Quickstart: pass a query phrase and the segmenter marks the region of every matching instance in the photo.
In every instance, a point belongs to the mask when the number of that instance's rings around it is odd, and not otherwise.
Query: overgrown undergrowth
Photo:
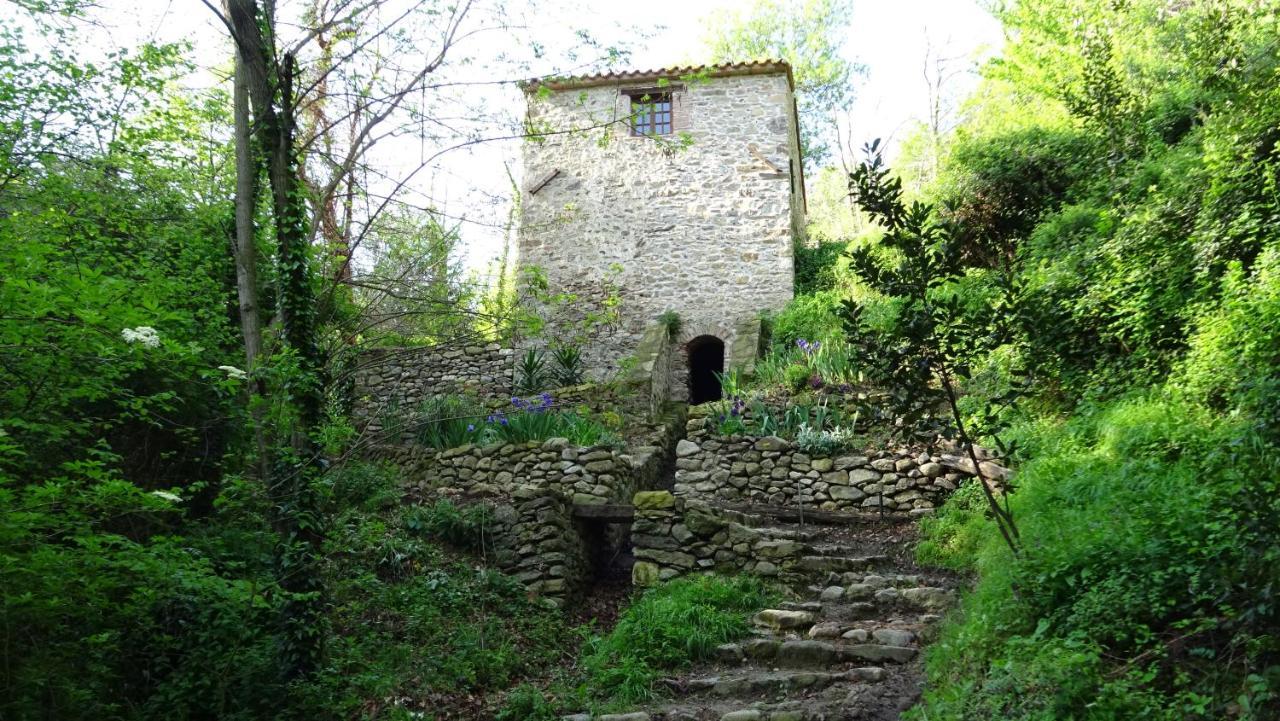
[[[1274,632],[1280,620],[1273,597],[1280,584],[1280,549],[1275,543],[1280,523],[1274,499],[1280,491],[1280,457],[1249,425],[1224,420],[1171,396],[1151,394],[1122,399],[1064,424],[1042,424],[1019,429],[1034,446],[1012,502],[1028,542],[1024,558],[1015,562],[991,531],[979,505],[962,495],[948,504],[939,518],[927,523],[922,559],[975,568],[982,580],[929,653],[930,689],[927,705],[915,718],[1102,719],[1268,718],[1261,709],[1275,709],[1280,656]]]

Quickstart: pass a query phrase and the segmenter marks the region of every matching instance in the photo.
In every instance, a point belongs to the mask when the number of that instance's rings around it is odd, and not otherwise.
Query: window
[[[667,135],[672,133],[672,94],[668,93],[652,93],[636,94],[631,96],[632,135],[641,136]]]

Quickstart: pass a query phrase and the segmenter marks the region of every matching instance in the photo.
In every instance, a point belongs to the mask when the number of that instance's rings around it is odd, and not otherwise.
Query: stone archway
[[[725,354],[725,345],[721,339],[713,335],[700,335],[686,343],[686,353],[688,373],[689,399],[690,406],[710,401],[718,400],[723,396],[719,380],[716,374],[724,372]]]

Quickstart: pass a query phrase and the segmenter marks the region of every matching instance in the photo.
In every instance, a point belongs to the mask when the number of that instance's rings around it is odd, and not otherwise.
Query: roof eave
[[[709,77],[725,77],[751,75],[765,75],[785,73],[789,87],[794,93],[794,80],[791,67],[787,62],[778,60],[768,60],[741,63],[664,68],[650,70],[613,72],[563,78],[544,78],[525,81],[519,84],[526,93],[534,92],[543,87],[556,91],[615,85],[684,79],[702,75]]]

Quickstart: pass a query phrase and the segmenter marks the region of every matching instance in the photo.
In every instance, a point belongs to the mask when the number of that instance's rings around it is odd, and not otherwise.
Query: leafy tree
[[[851,270],[872,288],[898,301],[896,323],[886,331],[863,324],[863,306],[852,300],[845,301],[845,326],[851,343],[861,350],[860,357],[874,369],[876,379],[887,386],[905,428],[913,427],[941,407],[948,409],[950,423],[940,429],[944,436],[955,436],[968,456],[997,528],[1015,556],[1020,553],[1020,538],[1007,500],[1012,488],[1006,481],[1002,503],[985,473],[974,445],[980,434],[995,437],[999,408],[1012,402],[1018,395],[1017,388],[1001,396],[982,414],[981,425],[975,429],[960,408],[960,383],[970,378],[972,366],[1009,336],[1008,328],[994,311],[987,315],[989,323],[977,326],[949,286],[957,282],[963,274],[955,226],[935,219],[934,207],[918,201],[909,205],[903,202],[901,182],[884,167],[876,141],[865,148],[869,158],[850,174],[851,197],[885,230],[881,245],[893,254],[888,262],[877,256],[876,250],[866,247],[854,248],[850,256]],[[999,310],[1013,310],[1008,304]]]
[[[845,0],[807,0],[797,3],[780,0],[757,0],[748,11],[726,10],[715,13],[706,20],[705,42],[711,62],[737,62],[772,58],[785,60],[793,66],[796,99],[800,116],[802,153],[806,163],[813,168],[831,156],[836,115],[848,109],[853,99],[853,81],[865,68],[842,56],[843,37],[852,18],[852,3]]]
[[[238,346],[232,323],[232,268],[226,253],[228,210],[224,177],[209,171],[227,164],[227,149],[208,129],[227,123],[224,94],[191,94],[178,82],[190,69],[183,46],[143,45],[92,62],[71,51],[86,43],[76,3],[57,3],[57,16],[33,2],[22,22],[6,26],[0,54],[0,242],[6,249],[0,264],[0,504],[0,629],[6,660],[0,673],[0,716],[17,719],[261,714],[273,638],[260,632],[267,612],[257,577],[260,546],[246,539],[229,555],[218,532],[201,535],[225,507],[229,471],[243,443],[237,373]],[[17,27],[34,28],[42,37],[28,44]],[[242,576],[224,570],[228,555]]]
[[[917,718],[1270,718],[1280,713],[1275,628],[1273,547],[1280,532],[1276,505],[1275,361],[1276,167],[1278,9],[1275,4],[1232,0],[1089,2],[1082,0],[1026,0],[998,7],[1008,38],[950,142],[937,185],[926,191],[939,200],[940,222],[959,225],[964,274],[938,297],[954,294],[972,318],[1011,285],[1018,290],[1011,342],[975,359],[962,410],[1016,388],[1015,367],[1032,367],[1035,380],[1013,425],[1001,435],[1022,442],[1018,493],[1009,498],[1024,544],[1012,563],[1003,537],[990,531],[986,499],[959,494],[927,528],[923,552],[933,560],[981,572],[961,619],[930,657],[931,690]]]

